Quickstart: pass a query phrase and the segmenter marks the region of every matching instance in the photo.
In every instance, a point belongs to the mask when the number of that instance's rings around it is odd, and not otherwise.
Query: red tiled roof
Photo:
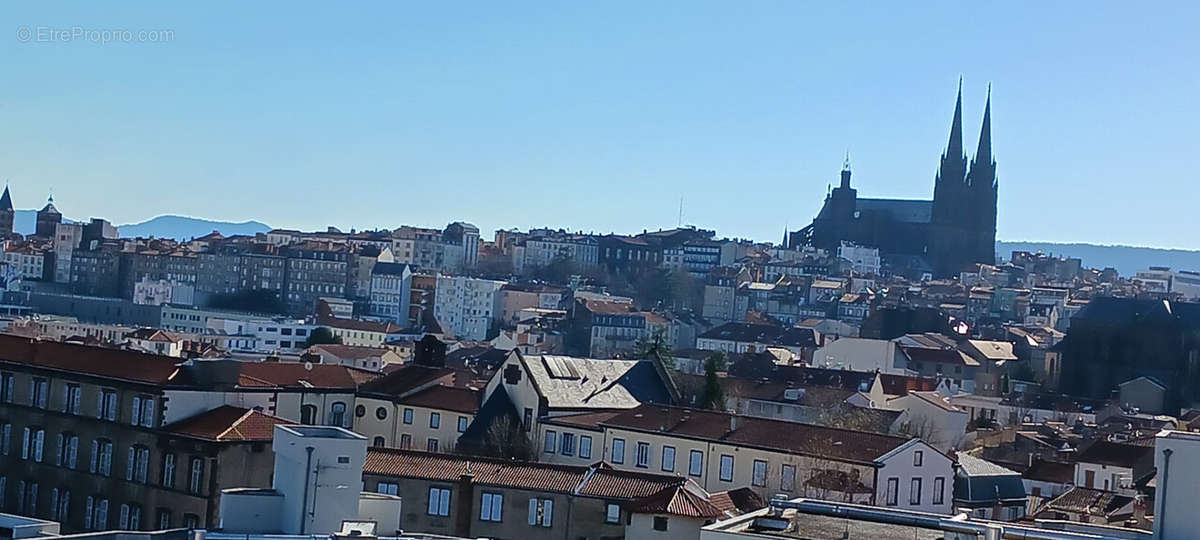
[[[247,386],[277,386],[282,387],[309,386],[321,388],[353,388],[379,377],[378,373],[346,366],[327,364],[311,364],[311,370],[305,364],[288,362],[245,362],[240,365],[239,384]]]
[[[669,434],[695,439],[724,442],[807,455],[814,455],[848,462],[869,463],[907,442],[906,438],[769,419],[744,416],[737,416],[738,428],[731,431],[731,413],[651,405],[643,405],[615,416],[602,424],[610,427]]]
[[[401,396],[427,385],[433,384],[441,379],[449,380],[455,373],[453,369],[408,364],[393,370],[362,385],[360,392],[379,394],[395,397]]]
[[[248,409],[225,405],[216,408],[164,426],[163,430],[170,433],[203,439],[226,442],[249,441],[269,441],[273,439],[274,426],[294,423],[285,419]]]
[[[362,359],[382,356],[388,352],[388,348],[358,346],[339,344],[320,344],[311,346],[308,352],[323,352],[341,359],[347,359],[358,360]]]
[[[479,400],[479,391],[472,389],[439,385],[435,385],[419,391],[400,400],[401,404],[419,407],[438,409],[473,414],[477,413],[480,405]]]
[[[1153,447],[1138,445],[1117,443],[1103,440],[1097,440],[1077,455],[1076,461],[1083,463],[1093,463],[1123,467],[1132,468],[1149,454],[1153,453]]]
[[[674,486],[669,486],[648,497],[634,501],[625,505],[626,509],[632,512],[642,513],[667,514],[695,518],[713,518],[724,517],[725,513],[700,492],[699,488],[686,484],[682,484]]]
[[[464,456],[375,447],[369,448],[364,467],[364,474],[432,480],[442,482],[458,482],[462,474],[471,473],[476,484],[529,490],[564,493],[575,493],[592,497],[629,500],[650,496],[669,486],[684,482],[684,478],[614,470],[607,468],[593,468]]]
[[[116,379],[156,384],[166,384],[177,370],[178,358],[131,351],[68,343],[53,342],[8,335],[0,335],[0,361]]]
[[[710,494],[710,501],[729,516],[735,516],[750,512],[767,506],[766,501],[760,496],[748,487],[744,487],[722,492]]]

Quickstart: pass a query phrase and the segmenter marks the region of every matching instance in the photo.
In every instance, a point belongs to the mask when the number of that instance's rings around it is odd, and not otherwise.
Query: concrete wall
[[[704,520],[679,516],[662,514],[633,514],[630,518],[630,523],[626,528],[625,540],[697,540],[700,535],[700,530],[704,524]],[[656,530],[654,526],[655,518],[662,517],[666,520],[666,530]]]
[[[947,514],[951,512],[953,493],[953,472],[951,460],[927,444],[919,441],[908,443],[885,457],[883,466],[878,472],[878,479],[875,487],[877,504],[885,507],[889,478],[897,478],[899,488],[896,507],[904,510]],[[920,479],[921,487],[919,504],[913,504],[911,499],[913,479]],[[935,504],[935,486],[937,478],[942,478],[941,501]],[[921,452],[920,465],[916,465],[916,452]]]

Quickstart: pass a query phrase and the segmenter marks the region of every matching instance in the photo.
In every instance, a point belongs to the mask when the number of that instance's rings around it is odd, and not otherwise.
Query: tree
[[[635,345],[635,354],[637,359],[652,359],[657,358],[666,367],[674,369],[674,361],[671,347],[666,337],[666,333],[664,329],[660,327],[654,330],[650,335],[639,339]]]
[[[487,428],[484,446],[480,448],[478,453],[484,456],[519,460],[524,461],[535,461],[538,455],[533,443],[525,434],[520,421],[510,415],[497,417]]]
[[[335,336],[329,328],[325,327],[319,327],[312,330],[304,343],[305,348],[320,344],[341,344],[342,340],[340,336]]]
[[[705,382],[700,407],[715,410],[723,410],[725,406],[725,396],[718,375],[718,367],[719,363],[724,363],[724,352],[718,352],[709,356],[705,361]]]

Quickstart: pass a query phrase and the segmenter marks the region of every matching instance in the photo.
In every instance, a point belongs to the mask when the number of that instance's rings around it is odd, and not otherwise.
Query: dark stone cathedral
[[[786,236],[787,244],[794,246],[805,244],[835,252],[842,242],[878,248],[885,261],[917,260],[939,277],[955,275],[973,263],[994,264],[997,205],[996,165],[991,150],[990,123],[990,88],[976,154],[969,161],[963,150],[962,123],[962,91],[960,83],[948,145],[942,157],[935,181],[933,200],[880,199],[860,197],[850,183],[851,175],[848,160],[841,173],[840,185],[830,191],[819,214],[808,227]]]

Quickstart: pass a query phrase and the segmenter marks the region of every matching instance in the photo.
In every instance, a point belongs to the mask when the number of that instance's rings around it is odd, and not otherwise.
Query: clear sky
[[[939,155],[946,143],[957,80],[963,76],[965,141],[973,154],[987,86],[993,84],[993,135],[1000,185],[999,239],[1077,241],[1200,249],[1196,162],[1200,154],[1200,4],[1193,2],[927,2],[607,1],[584,2],[190,3],[4,3],[0,9],[0,176],[10,182],[18,208],[41,206],[51,188],[60,211],[75,219],[97,216],[125,224],[168,213],[227,220],[258,219],[276,227],[358,229],[473,221],[489,236],[495,228],[549,226],[599,232],[631,232],[677,225],[682,196],[684,223],[717,229],[720,235],[772,240],[811,221],[849,149],[856,187],[866,196],[930,198]],[[101,43],[95,31],[129,30],[133,40]],[[171,31],[165,41],[140,32]]]

